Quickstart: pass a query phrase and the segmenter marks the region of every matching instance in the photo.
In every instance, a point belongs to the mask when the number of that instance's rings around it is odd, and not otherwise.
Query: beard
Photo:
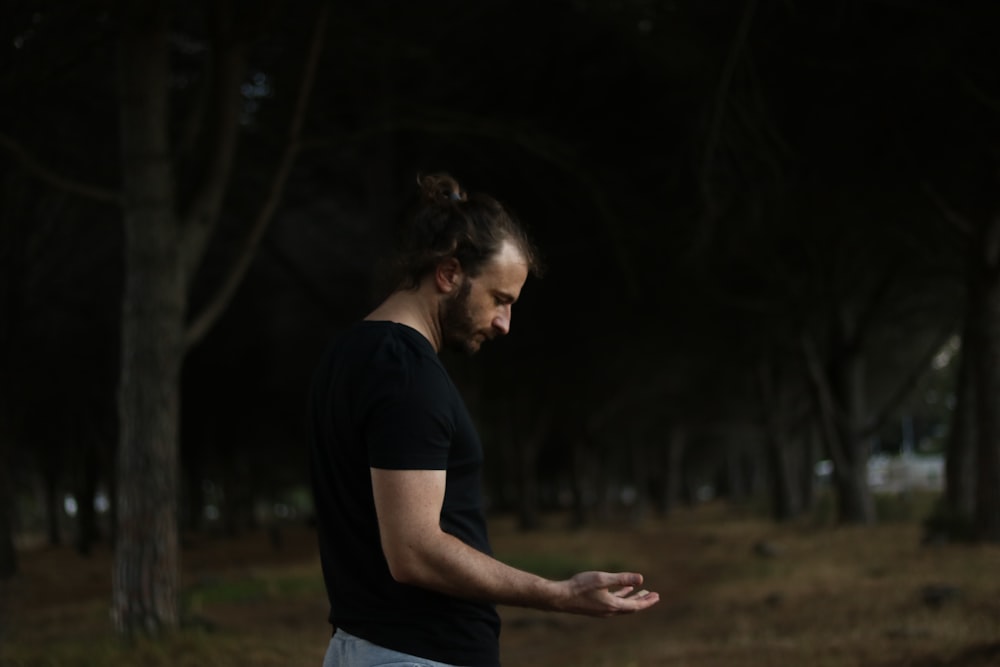
[[[469,280],[465,280],[457,292],[451,298],[444,302],[441,320],[442,337],[445,345],[451,349],[462,351],[469,355],[476,353],[480,349],[482,332],[477,330],[469,305],[469,298],[471,291],[471,284]]]

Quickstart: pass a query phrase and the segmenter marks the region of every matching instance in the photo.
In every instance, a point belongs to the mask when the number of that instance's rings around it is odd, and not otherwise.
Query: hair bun
[[[447,173],[436,173],[432,174],[418,174],[417,183],[421,190],[422,199],[437,204],[449,204],[456,201],[463,201],[467,200],[467,195],[460,187],[457,181]]]

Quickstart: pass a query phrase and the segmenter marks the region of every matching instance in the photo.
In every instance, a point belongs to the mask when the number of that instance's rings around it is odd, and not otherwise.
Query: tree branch
[[[8,151],[23,168],[44,182],[58,189],[96,201],[118,205],[122,204],[123,198],[120,192],[98,186],[82,183],[58,174],[41,163],[38,159],[12,138],[4,133],[0,133],[0,146]]]
[[[300,88],[289,130],[288,141],[273,178],[266,198],[239,254],[220,288],[199,315],[195,317],[185,334],[185,344],[189,347],[197,343],[219,318],[229,304],[251,263],[262,238],[276,210],[300,148],[300,137],[310,96],[313,88],[329,16],[329,6],[324,2],[316,23],[305,65]]]
[[[699,226],[701,232],[691,247],[702,250],[711,240],[719,213],[718,196],[713,185],[713,176],[718,148],[722,135],[722,128],[733,78],[748,37],[756,9],[756,0],[747,0],[738,28],[723,68],[716,90],[713,110],[698,176],[704,209]]]
[[[975,233],[975,225],[951,206],[944,199],[930,183],[922,181],[921,186],[924,191],[943,215],[945,219],[960,231],[965,236],[970,239],[974,237]]]
[[[984,256],[987,268],[995,273],[1000,267],[1000,210],[993,213],[993,216],[986,222],[983,236],[984,242]]]
[[[177,147],[175,154],[178,159],[184,158],[194,153],[199,138],[203,132],[203,125],[209,100],[209,92],[214,75],[215,63],[209,58],[200,80],[196,83],[197,87],[193,95],[194,99],[182,122],[181,121],[176,143]]]
[[[900,271],[901,259],[898,255],[892,258],[888,266],[881,274],[869,297],[862,305],[861,311],[858,315],[848,341],[851,346],[859,353],[874,326],[878,316],[882,311],[882,307],[888,299]]]
[[[559,145],[547,138],[516,127],[438,109],[425,110],[431,118],[397,116],[391,121],[375,123],[344,138],[313,138],[302,141],[300,145],[303,150],[338,150],[350,145],[360,144],[374,136],[395,131],[407,130],[446,135],[466,135],[500,140],[518,146],[538,158],[551,164],[577,180],[590,198],[599,220],[604,225],[629,298],[635,300],[641,297],[641,285],[623,236],[625,223],[612,205],[604,185],[585,167],[580,159],[564,146]]]
[[[838,409],[829,387],[829,383],[821,363],[813,341],[807,334],[803,333],[800,340],[807,367],[815,392],[822,433],[827,443],[829,454],[837,470],[844,470],[848,468],[847,457],[838,437],[835,422],[838,418]]]
[[[993,112],[1000,112],[1000,98],[996,97],[992,97],[966,73],[960,73],[959,78],[962,86],[970,95],[975,100]]]
[[[860,433],[862,437],[870,437],[878,431],[890,415],[914,388],[921,377],[926,371],[935,354],[939,351],[954,331],[954,327],[950,326],[945,328],[903,381],[897,388],[896,392],[889,397],[881,409],[874,414],[862,428]]]
[[[777,380],[775,376],[779,373],[772,355],[769,354],[765,357],[760,357],[754,367],[754,379],[758,392],[759,399],[758,406],[761,411],[761,420],[767,433],[777,436],[783,416],[775,385]]]
[[[238,143],[241,96],[240,85],[246,71],[246,41],[235,35],[233,9],[231,2],[221,2],[216,5],[213,25],[214,41],[217,47],[212,71],[213,79],[209,84],[214,98],[205,108],[206,113],[213,115],[208,126],[212,141],[200,187],[182,217],[184,251],[183,258],[186,278],[190,281],[201,262],[206,248],[218,222]]]

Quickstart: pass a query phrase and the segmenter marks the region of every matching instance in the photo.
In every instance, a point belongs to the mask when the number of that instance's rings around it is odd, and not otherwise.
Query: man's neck
[[[408,290],[399,290],[393,293],[367,316],[363,319],[374,321],[390,321],[408,326],[416,330],[426,338],[438,353],[441,349],[442,337],[438,309],[438,301],[423,284],[419,288]]]

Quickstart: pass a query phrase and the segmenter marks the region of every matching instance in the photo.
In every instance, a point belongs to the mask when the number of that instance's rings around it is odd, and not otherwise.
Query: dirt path
[[[674,667],[768,667],[772,665],[825,665],[832,667],[983,667],[1000,665],[1000,547],[921,547],[918,522],[870,528],[820,528],[805,524],[782,526],[741,516],[717,505],[635,525],[609,524],[581,531],[567,530],[561,518],[549,518],[543,530],[521,534],[508,519],[490,523],[495,552],[502,559],[556,578],[582,568],[640,571],[647,577],[644,587],[659,592],[663,601],[644,613],[611,619],[592,619],[502,606],[502,654],[507,667]],[[282,534],[280,550],[263,531],[232,540],[206,539],[187,543],[182,554],[186,626],[197,631],[184,633],[166,648],[154,648],[142,656],[145,665],[279,666],[320,664],[329,631],[314,535],[308,527],[291,525]],[[63,667],[98,664],[119,667],[136,663],[136,656],[119,651],[108,620],[111,554],[101,548],[84,560],[65,547],[22,553],[22,574],[0,589],[0,665]],[[958,592],[937,606],[930,606],[920,592],[942,583]],[[4,661],[4,645],[21,649],[19,662]],[[96,663],[92,656],[103,651],[110,658]]]

